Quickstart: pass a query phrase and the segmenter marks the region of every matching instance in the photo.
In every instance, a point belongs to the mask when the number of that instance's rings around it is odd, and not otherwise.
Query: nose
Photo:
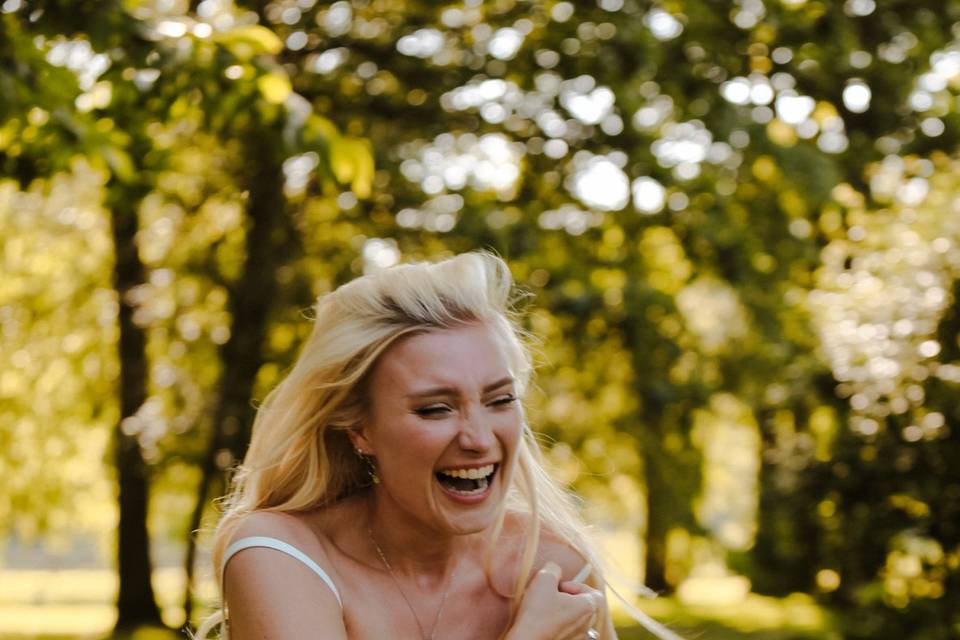
[[[484,416],[481,410],[474,409],[464,413],[462,418],[458,435],[458,443],[463,450],[484,453],[492,449],[495,443],[495,437],[488,417]]]

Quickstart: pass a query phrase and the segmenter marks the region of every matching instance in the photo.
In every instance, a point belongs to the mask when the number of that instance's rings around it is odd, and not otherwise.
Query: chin
[[[490,530],[496,522],[499,514],[499,510],[491,509],[488,513],[482,514],[476,514],[470,517],[454,516],[450,516],[446,517],[447,527],[454,535],[469,535],[480,534]]]

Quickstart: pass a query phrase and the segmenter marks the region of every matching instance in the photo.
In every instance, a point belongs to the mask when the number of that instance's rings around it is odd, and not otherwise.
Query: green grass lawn
[[[110,571],[71,570],[67,571],[0,571],[0,640],[102,640],[107,637],[116,615],[111,603],[116,588],[115,577]],[[811,598],[800,594],[780,599],[749,594],[738,602],[712,606],[684,604],[671,597],[639,603],[642,609],[689,640],[731,640],[737,638],[749,640],[838,640],[842,637],[829,613],[815,604]],[[154,575],[154,583],[167,624],[179,626],[182,622],[183,612],[176,604],[182,591],[183,580],[180,571],[160,569]],[[615,612],[621,639],[626,640],[646,640],[653,637],[637,625],[631,625],[622,612]],[[144,630],[121,640],[181,640],[186,637],[183,633]]]
[[[834,619],[808,596],[796,594],[786,598],[772,598],[749,593],[741,602],[713,606],[684,604],[673,598],[665,598],[640,603],[640,608],[688,640],[731,640],[737,638],[752,640],[838,640],[842,638]],[[637,625],[628,625],[622,615],[617,617],[619,634],[622,640],[646,640],[654,637]]]

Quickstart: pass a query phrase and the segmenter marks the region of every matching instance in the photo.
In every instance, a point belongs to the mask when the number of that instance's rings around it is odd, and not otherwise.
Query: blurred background
[[[309,329],[309,308],[315,298],[363,272],[484,247],[503,255],[528,297],[520,301],[526,327],[538,342],[539,381],[527,404],[555,472],[577,492],[624,585],[640,579],[663,595],[638,606],[691,638],[809,638],[936,639],[960,637],[960,307],[960,163],[959,159],[960,3],[919,0],[505,0],[481,1],[2,0],[0,15],[0,638],[175,638],[209,611],[216,598],[207,547],[226,473],[245,453],[254,408],[290,365]],[[649,637],[621,616],[623,638]]]

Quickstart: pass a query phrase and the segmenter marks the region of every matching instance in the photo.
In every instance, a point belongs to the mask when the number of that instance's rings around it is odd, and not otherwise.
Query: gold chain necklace
[[[442,612],[453,582],[455,575],[455,571],[452,571],[448,579],[448,583],[444,591],[429,635],[425,631],[415,610],[402,588],[398,579],[393,569],[375,538],[372,529],[368,527],[368,535],[375,548],[380,559],[390,575],[394,583],[407,606],[413,616],[421,635],[421,640],[434,640],[436,631],[440,621]]]

